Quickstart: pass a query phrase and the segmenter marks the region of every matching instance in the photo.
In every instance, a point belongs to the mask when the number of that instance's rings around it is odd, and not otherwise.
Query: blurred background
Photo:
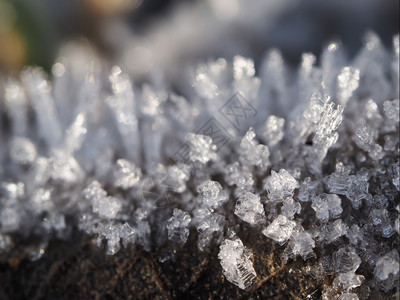
[[[362,43],[362,36],[368,30],[373,30],[381,37],[384,44],[390,48],[392,38],[399,30],[399,0],[339,0],[331,1],[309,0],[251,0],[69,0],[0,0],[0,73],[17,74],[25,65],[40,65],[49,71],[63,45],[71,40],[88,46],[101,58],[130,68],[140,75],[150,71],[156,65],[172,74],[181,64],[194,59],[224,57],[229,58],[237,54],[248,56],[258,61],[268,48],[272,47],[280,49],[284,57],[292,64],[296,64],[303,52],[320,53],[325,44],[333,40],[343,43],[348,51],[348,56],[353,56]]]

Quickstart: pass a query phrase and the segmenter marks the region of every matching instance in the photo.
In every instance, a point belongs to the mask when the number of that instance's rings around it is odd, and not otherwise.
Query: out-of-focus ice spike
[[[28,138],[18,137],[18,136],[11,139],[9,149],[12,161],[18,164],[31,164],[35,159],[37,155],[37,151],[35,146]]]
[[[321,71],[315,67],[316,58],[314,54],[308,53],[302,54],[302,61],[298,73],[298,83],[300,102],[306,104],[312,94],[320,91],[321,89],[322,75]],[[303,107],[299,107],[300,109]]]
[[[199,162],[205,165],[209,161],[215,160],[217,157],[217,152],[216,154],[217,147],[214,145],[211,137],[199,134],[190,133],[187,137],[190,149],[189,157],[192,162]]]
[[[233,71],[234,79],[238,81],[245,79],[254,77],[255,73],[254,61],[250,59],[247,59],[241,56],[235,56],[233,62]]]
[[[40,136],[44,139],[48,146],[52,148],[58,145],[61,139],[62,133],[54,103],[51,94],[51,86],[47,81],[43,70],[39,68],[28,68],[22,72],[21,77],[23,83],[26,88],[28,94],[35,112],[39,127]]]
[[[399,66],[400,62],[399,53],[400,52],[399,47],[399,35],[397,35],[393,37],[393,44],[394,56],[392,61],[392,65],[391,65],[394,83],[395,89],[395,95],[399,95],[400,84],[399,79],[400,81],[399,70]]]
[[[141,101],[141,111],[144,118],[141,129],[142,133],[141,137],[143,142],[143,150],[145,158],[146,166],[149,170],[161,162],[161,145],[164,134],[167,129],[166,122],[163,111],[160,107],[167,98],[167,94],[162,91],[155,91],[148,85],[144,85],[142,90]]]
[[[74,157],[67,153],[57,149],[53,149],[55,150],[51,151],[52,155],[49,162],[50,170],[51,177],[56,181],[66,184],[72,184],[76,183],[80,181],[84,178],[84,172],[79,164]]]
[[[49,159],[48,159],[44,157],[40,156],[35,159],[27,173],[27,186],[29,189],[33,189],[37,187],[38,186],[42,186],[47,182],[51,175],[51,173],[49,169]]]
[[[356,68],[345,66],[341,71],[337,78],[337,102],[343,106],[347,106],[346,105],[348,101],[358,87],[360,78],[360,70]]]
[[[115,66],[112,70],[112,73],[109,77],[112,85],[113,95],[107,99],[107,103],[110,107],[116,120],[117,126],[123,142],[127,156],[132,161],[137,164],[140,162],[140,141],[138,129],[138,122],[136,114],[135,99],[133,88],[127,75],[121,73],[120,68]]]
[[[107,196],[109,197],[96,197],[92,198],[92,200],[93,212],[97,213],[100,216],[106,219],[114,219],[120,212],[122,208],[121,200],[115,197]]]
[[[157,164],[161,163],[161,150],[163,138],[163,133],[166,129],[166,124],[165,119],[161,116],[152,120],[144,120],[142,127],[142,133],[143,149],[145,160],[146,167],[149,171],[157,165]]]
[[[205,106],[204,108],[210,112],[215,112],[219,109],[221,104],[220,101],[214,101],[221,99],[221,95],[227,94],[229,73],[226,60],[222,59],[218,59],[218,60],[207,63],[201,64],[197,67],[193,75],[193,86],[197,94],[201,97],[205,99]]]
[[[32,212],[37,215],[45,211],[49,212],[53,210],[54,208],[54,204],[52,200],[52,191],[49,189],[44,188],[40,188],[36,190],[35,190],[31,196],[30,199],[30,205],[29,207]]]
[[[98,181],[94,180],[82,191],[82,195],[88,200],[90,200],[93,198],[102,198],[107,196],[107,195],[106,191],[104,191],[101,185]]]
[[[360,70],[360,78],[363,87],[360,92],[366,97],[370,97],[379,104],[390,97],[391,90],[389,82],[386,78],[386,73],[390,71],[388,54],[378,36],[373,32],[368,32],[365,37],[364,47],[354,60],[354,66]]]
[[[254,77],[255,73],[254,61],[252,59],[248,59],[241,56],[235,56],[233,60],[234,89],[243,93],[246,99],[250,100],[253,104],[258,105],[254,103],[257,99],[258,92],[260,87],[261,81],[258,77]]]
[[[4,198],[11,199],[17,199],[23,197],[25,193],[25,186],[23,182],[14,183],[6,182],[2,182],[0,191]]]
[[[75,119],[72,123],[66,130],[64,140],[64,145],[63,149],[68,153],[72,155],[73,153],[81,148],[87,132],[86,118],[86,114],[85,113],[81,113],[77,115]]]
[[[28,108],[28,104],[26,95],[23,87],[17,80],[8,79],[6,83],[5,90],[5,104],[11,120],[12,124],[12,131],[14,136],[26,136],[27,132]]]
[[[0,225],[2,233],[8,233],[13,232],[19,229],[22,224],[23,220],[23,216],[21,215],[20,208],[17,206],[4,206],[0,212]]]
[[[259,168],[264,170],[267,169],[270,164],[269,156],[270,152],[267,146],[259,144],[256,139],[256,135],[253,128],[251,126],[241,141],[239,149],[239,153],[241,154],[240,159],[243,165],[247,165],[259,167]]]
[[[392,120],[398,125],[400,120],[399,111],[399,104],[400,100],[398,99],[394,99],[396,100],[389,101],[389,100],[384,102],[383,105],[384,111],[387,117]]]
[[[256,225],[260,224],[265,223],[266,220],[265,215],[264,208],[260,201],[260,197],[258,195],[248,192],[242,196],[237,200],[234,213],[244,221],[249,223],[251,225]]]
[[[142,175],[141,169],[136,167],[135,165],[128,161],[123,159],[120,159],[116,161],[116,162],[113,173],[114,181],[115,186],[120,187],[123,189],[128,189],[133,187],[140,179]]]
[[[13,245],[13,243],[9,235],[2,234],[0,231],[0,252],[5,252],[9,250]]]
[[[242,241],[238,238],[233,240],[229,239],[225,239],[221,245],[218,257],[221,261],[221,265],[223,270],[223,273],[227,279],[227,280],[236,285],[243,290],[249,288],[257,276],[252,263],[251,258],[253,254],[248,248],[243,245]]]
[[[287,87],[288,82],[287,77],[287,72],[285,64],[280,51],[276,49],[272,49],[267,54],[263,61],[261,68],[262,87],[262,91],[266,93],[268,101],[259,102],[260,114],[266,113],[265,115],[272,113],[279,113],[287,114],[287,111],[289,103],[289,91]]]
[[[296,222],[288,219],[288,218],[282,215],[279,215],[275,220],[262,231],[263,234],[269,238],[273,239],[275,241],[279,244],[282,245],[287,242],[287,240],[291,237],[293,230],[296,225]]]
[[[286,119],[277,117],[277,116],[272,115],[267,118],[267,119],[263,129],[264,131],[264,136],[265,141],[269,147],[273,147],[277,145],[282,139],[283,138],[285,133],[284,130],[285,120]]]
[[[83,74],[79,74],[79,77],[83,77],[79,83],[80,85],[77,96],[75,97],[77,102],[75,104],[70,110],[72,112],[71,116],[71,120],[81,113],[86,113],[87,118],[91,118],[95,119],[99,117],[95,110],[93,110],[95,104],[99,102],[99,96],[101,88],[102,80],[101,82],[99,71],[97,70],[99,66],[95,61],[91,60],[87,64],[86,62],[84,70],[80,70],[80,72],[84,72]]]
[[[335,95],[336,87],[336,79],[341,67],[343,66],[345,61],[343,51],[340,43],[336,42],[332,42],[325,48],[321,56],[321,64],[323,79],[325,86],[327,94],[331,95],[332,97]]]

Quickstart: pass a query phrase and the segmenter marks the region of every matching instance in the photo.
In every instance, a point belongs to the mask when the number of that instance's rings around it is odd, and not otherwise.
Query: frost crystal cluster
[[[375,34],[368,33],[362,50],[350,61],[339,43],[331,43],[318,59],[309,53],[303,55],[301,64],[296,70],[289,68],[278,50],[268,51],[258,69],[252,59],[236,56],[232,62],[221,58],[190,66],[191,76],[182,75],[175,91],[170,90],[171,85],[155,68],[146,83],[138,84],[119,67],[110,68],[85,49],[67,46],[49,77],[41,68],[30,67],[24,70],[19,78],[0,78],[0,125],[0,253],[5,253],[23,241],[30,259],[40,259],[52,238],[66,239],[77,229],[92,238],[95,245],[105,248],[108,254],[115,254],[123,247],[133,250],[136,246],[155,253],[163,247],[172,249],[170,256],[159,261],[174,260],[174,253],[187,250],[191,243],[201,251],[219,257],[221,271],[227,280],[244,290],[255,288],[269,278],[264,271],[273,272],[266,260],[260,260],[257,245],[262,244],[263,252],[278,250],[268,259],[295,267],[305,263],[316,280],[331,276],[322,286],[322,299],[365,299],[370,292],[393,295],[398,287],[399,273],[398,241],[399,237],[399,36],[394,37],[394,49],[386,49]],[[306,261],[293,264],[299,257]]]

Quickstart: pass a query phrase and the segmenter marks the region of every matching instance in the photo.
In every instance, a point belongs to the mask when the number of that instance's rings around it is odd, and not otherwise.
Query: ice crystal
[[[217,238],[221,234],[225,224],[225,220],[224,216],[216,213],[212,213],[209,209],[205,208],[198,208],[193,212],[194,216],[193,218],[193,222],[199,232],[199,235],[197,243],[199,249],[202,250],[206,249],[214,238]]]
[[[234,213],[244,221],[252,225],[256,225],[265,222],[265,217],[264,208],[260,201],[260,196],[250,193],[246,193],[237,200]]]
[[[315,210],[317,218],[321,220],[322,221],[328,221],[330,217],[335,218],[339,217],[343,210],[341,206],[341,200],[337,195],[333,194],[321,194],[321,195],[314,198],[312,202],[312,208]]]
[[[293,232],[294,227],[296,226],[296,222],[293,221],[282,215],[279,215],[274,221],[263,230],[263,234],[268,237],[274,240],[281,245],[285,243],[291,236]]]
[[[255,140],[256,135],[253,128],[250,128],[245,135],[240,143],[239,152],[241,154],[240,159],[244,165],[251,165],[256,166],[262,169],[266,169],[270,164],[269,157],[270,152],[267,146],[258,144]]]
[[[221,245],[218,257],[221,261],[223,272],[228,281],[232,282],[240,288],[245,289],[249,288],[256,277],[257,276],[255,271],[251,260],[252,254],[248,248],[244,246],[241,240],[237,238],[233,240],[229,239],[225,239]]]
[[[270,176],[265,180],[264,187],[267,191],[268,195],[270,201],[275,202],[281,202],[287,197],[293,197],[294,191],[298,186],[296,179],[287,171],[285,169],[281,169],[278,174],[274,171],[272,171]]]
[[[228,199],[226,192],[222,190],[222,187],[220,183],[215,181],[214,181],[209,180],[204,182],[198,186],[199,197],[202,203],[205,207],[213,209],[218,207],[225,203]]]
[[[293,230],[288,244],[288,248],[291,256],[295,257],[299,255],[305,260],[309,257],[313,255],[313,250],[315,247],[315,242],[312,237],[310,233],[306,232],[302,226],[301,225],[297,225]]]
[[[281,210],[281,214],[285,216],[289,219],[293,219],[295,214],[300,214],[301,210],[301,204],[293,200],[293,198],[287,197],[283,202],[283,204]]]
[[[0,124],[0,251],[10,251],[18,246],[25,249],[27,258],[37,259],[46,254],[46,248],[53,237],[65,238],[76,228],[93,238],[93,243],[112,254],[132,244],[148,250],[156,249],[165,254],[159,260],[164,261],[177,251],[186,251],[191,245],[183,246],[193,232],[197,237],[197,247],[208,255],[218,246],[223,273],[228,280],[243,289],[249,288],[256,277],[249,247],[259,259],[258,244],[253,248],[252,238],[261,232],[265,237],[262,246],[270,239],[281,245],[286,244],[282,253],[283,264],[289,259],[315,257],[309,261],[316,279],[329,275],[334,279],[323,284],[323,299],[358,299],[353,289],[376,293],[379,288],[389,296],[398,279],[398,253],[394,248],[399,235],[399,109],[398,36],[394,38],[392,54],[385,48],[375,34],[368,32],[363,49],[351,60],[345,59],[345,48],[333,41],[324,50],[319,59],[312,53],[304,54],[298,70],[288,68],[278,50],[269,50],[258,67],[252,58],[230,55],[232,61],[222,58],[187,67],[191,83],[177,65],[171,77],[156,64],[148,70],[148,77],[137,80],[135,68],[123,65],[110,68],[84,49],[64,50],[49,79],[41,68],[26,68],[19,79],[0,78],[4,93],[0,98],[0,116],[6,116]],[[243,222],[249,223],[255,233],[249,235]],[[178,95],[168,89],[171,85],[183,94]],[[248,248],[231,232],[237,232]],[[221,13],[214,4],[210,4],[213,11]],[[361,265],[363,275],[355,274]]]
[[[357,275],[353,272],[348,272],[346,273],[342,273],[335,277],[333,284],[335,286],[340,288],[344,290],[349,290],[353,288],[357,287],[361,285],[365,278],[361,275]]]
[[[341,248],[333,254],[333,262],[338,273],[345,273],[353,271],[354,272],[357,270],[361,263],[361,259],[357,254],[355,248],[351,246],[347,246]]]
[[[174,209],[173,214],[173,216],[167,220],[168,238],[173,241],[175,242],[184,244],[186,241],[189,235],[189,231],[188,226],[191,221],[191,217],[188,213],[178,209]]]
[[[388,291],[395,286],[397,286],[399,277],[399,256],[398,251],[394,249],[381,257],[377,260],[374,272],[375,277],[380,281],[381,287],[383,290]]]

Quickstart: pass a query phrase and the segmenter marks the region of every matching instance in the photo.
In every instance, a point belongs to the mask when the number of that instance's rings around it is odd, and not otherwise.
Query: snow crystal
[[[311,256],[313,255],[313,250],[315,247],[315,242],[312,237],[310,233],[306,232],[302,226],[301,225],[297,225],[293,230],[288,245],[288,249],[290,249],[290,254],[294,257],[298,256],[299,255],[305,260]]]
[[[218,257],[221,261],[221,265],[223,270],[223,273],[227,279],[227,280],[236,285],[241,289],[245,289],[249,288],[254,280],[257,276],[255,271],[251,260],[252,254],[250,250],[246,247],[245,247],[240,239],[237,238],[233,240],[225,239],[221,245]]]
[[[250,223],[248,224],[255,225],[260,224],[265,222],[265,217],[264,208],[260,201],[260,197],[252,193],[246,193],[237,200],[234,213],[244,221]]]
[[[350,271],[350,272],[338,274],[335,278],[333,284],[335,286],[344,290],[349,290],[356,287],[360,286],[364,280],[364,276],[360,275],[356,275],[354,272]]]
[[[334,218],[335,218],[339,217],[343,210],[341,206],[341,200],[337,195],[333,194],[321,194],[321,195],[314,198],[313,198],[311,207],[315,210],[317,218],[322,221],[325,222],[329,220],[329,217]]]
[[[263,234],[277,242],[278,244],[282,245],[291,237],[293,230],[296,225],[296,222],[288,219],[288,218],[282,215],[279,215],[275,220],[262,231]]]
[[[333,254],[333,262],[335,266],[336,272],[341,273],[354,272],[357,270],[361,263],[361,259],[357,254],[355,248],[351,246],[344,246],[346,247],[342,247]]]
[[[247,165],[256,166],[262,169],[266,169],[270,164],[269,157],[270,152],[267,146],[259,144],[255,139],[256,135],[253,128],[251,126],[241,141],[239,149],[239,153],[241,154],[240,159],[243,165]]]
[[[301,210],[301,204],[293,200],[293,198],[287,197],[283,202],[283,204],[281,210],[281,214],[289,219],[293,219],[295,214],[300,214]]]
[[[225,225],[225,219],[222,215],[215,213],[211,212],[208,208],[199,208],[194,211],[193,224],[194,224],[199,233],[199,236],[197,244],[200,250],[205,250],[208,245],[210,244],[214,237],[218,237],[222,232]]]
[[[173,212],[173,216],[167,220],[168,238],[173,241],[179,243],[183,244],[187,242],[186,241],[189,235],[189,231],[188,226],[191,221],[191,217],[188,213],[181,210],[175,208]]]
[[[271,172],[271,176],[267,177],[264,183],[264,187],[267,191],[269,200],[273,202],[281,202],[287,197],[291,197],[294,195],[294,191],[298,186],[296,179],[288,172],[284,169],[280,169],[279,174],[272,170]]]
[[[214,209],[220,206],[225,203],[228,199],[228,196],[225,191],[222,190],[222,187],[220,183],[215,181],[207,180],[198,186],[197,190],[200,194],[199,197],[202,202],[203,205],[208,208]]]

